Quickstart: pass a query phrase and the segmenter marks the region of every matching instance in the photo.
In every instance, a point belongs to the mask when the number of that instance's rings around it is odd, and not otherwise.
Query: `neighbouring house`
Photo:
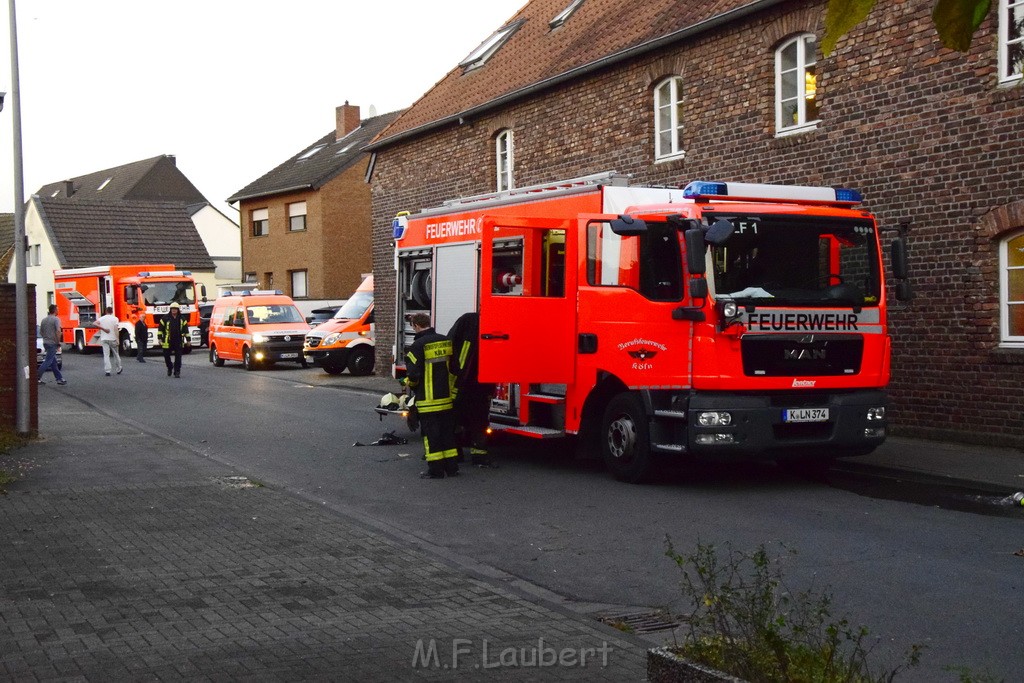
[[[0,246],[0,272],[7,273],[11,271],[13,265],[14,247],[14,234],[15,230],[14,221],[14,214],[0,214]]]
[[[456,198],[611,171],[631,175],[633,184],[681,186],[694,179],[856,187],[886,232],[903,226],[909,239],[915,301],[893,303],[890,319],[893,337],[891,413],[898,434],[1024,446],[1024,175],[1024,43],[1019,0],[994,1],[965,55],[942,48],[931,22],[932,1],[882,2],[825,57],[819,49],[826,1],[735,0],[713,3],[680,3],[670,0],[531,0],[371,142],[376,307],[377,367],[388,368],[395,335],[392,217],[399,211],[417,211]]]
[[[365,178],[370,157],[362,152],[362,148],[396,117],[396,113],[360,118],[360,107],[346,103],[336,109],[336,128],[227,199],[229,203],[238,202],[242,229],[242,259],[243,279],[269,289],[279,289],[296,299],[333,300],[346,298],[360,283],[362,274],[369,272],[371,264],[371,228],[370,189]]]
[[[205,285],[209,294],[215,295],[214,263],[189,215],[179,202],[116,201],[45,199],[35,195],[29,201],[25,216],[27,242],[30,246],[26,266],[27,281],[36,285],[36,319],[44,317],[49,304],[55,303],[53,270],[121,264],[174,263],[178,269],[191,271],[197,282]]]
[[[214,207],[178,168],[174,156],[162,155],[44,185],[32,196],[26,209],[25,228],[28,246],[27,270],[29,282],[37,284],[37,304],[44,312],[47,294],[53,291],[52,269],[136,262],[136,254],[152,245],[150,241],[136,249],[130,240],[121,239],[105,243],[103,250],[110,253],[106,261],[86,262],[73,258],[76,265],[70,265],[56,257],[64,251],[64,245],[48,243],[53,236],[40,221],[40,210],[32,211],[32,205],[37,200],[53,206],[62,202],[72,205],[88,204],[92,209],[79,229],[65,224],[60,240],[93,239],[88,233],[78,235],[75,230],[90,231],[102,222],[97,216],[101,205],[109,204],[111,220],[114,216],[126,226],[134,224],[127,216],[131,205],[158,204],[178,208],[192,226],[182,237],[182,254],[178,255],[176,234],[165,235],[161,245],[165,252],[158,261],[175,263],[179,268],[189,269],[186,260],[195,261],[193,236],[197,235],[213,264],[212,269],[205,260],[194,275],[214,297],[219,284],[239,281],[241,259],[238,225]],[[133,222],[150,226],[151,209],[150,213]],[[186,230],[186,223],[174,220],[176,230]],[[166,209],[161,209],[163,223],[168,226]],[[8,267],[8,280],[13,281],[13,272]]]

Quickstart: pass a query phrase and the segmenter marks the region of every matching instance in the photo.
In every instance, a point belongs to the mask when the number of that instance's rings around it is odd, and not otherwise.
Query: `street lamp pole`
[[[25,222],[20,96],[15,0],[9,0],[10,41],[12,82],[12,103],[14,176],[14,218],[15,228],[14,251],[16,278],[16,379],[16,432],[24,436],[30,433],[30,374],[28,342],[29,338],[28,319]]]

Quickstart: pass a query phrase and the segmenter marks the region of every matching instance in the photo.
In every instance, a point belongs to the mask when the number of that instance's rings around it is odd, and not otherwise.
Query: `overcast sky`
[[[348,100],[368,116],[371,104],[379,114],[408,107],[525,4],[525,0],[214,0],[17,0],[25,199],[45,184],[162,154],[176,155],[178,167],[213,204],[229,214],[224,199],[335,128],[335,107]],[[8,93],[0,119],[0,212],[13,212],[14,201],[10,53],[8,3],[3,1],[0,41],[0,90]]]

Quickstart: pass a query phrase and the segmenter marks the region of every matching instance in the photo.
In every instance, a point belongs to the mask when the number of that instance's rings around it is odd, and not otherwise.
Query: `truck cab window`
[[[638,292],[648,299],[655,301],[680,301],[683,293],[682,260],[678,229],[665,223],[650,221],[645,235],[624,237],[614,234],[607,223],[594,223],[588,227],[587,277],[589,285],[628,287]]]

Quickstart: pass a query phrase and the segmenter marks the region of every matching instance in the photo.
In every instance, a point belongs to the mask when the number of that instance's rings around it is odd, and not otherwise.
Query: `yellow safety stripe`
[[[462,346],[459,357],[459,368],[466,368],[467,359],[470,352],[471,342],[465,341]]]
[[[450,340],[428,343],[424,347],[425,360],[430,361],[439,359],[443,357],[452,355],[452,344]]]

